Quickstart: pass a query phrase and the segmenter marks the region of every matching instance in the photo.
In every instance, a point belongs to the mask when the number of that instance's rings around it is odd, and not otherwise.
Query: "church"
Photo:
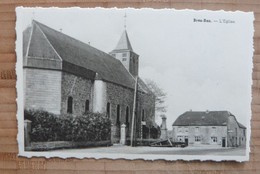
[[[112,143],[119,143],[120,139],[120,128],[122,124],[126,125],[126,138],[130,138],[133,116],[135,117],[134,126],[134,134],[135,138],[143,138],[142,127],[144,124],[149,127],[155,126],[155,97],[140,77],[138,73],[139,69],[139,55],[134,52],[132,47],[126,29],[122,34],[116,47],[109,54],[99,50],[89,45],[53,29],[37,21],[33,20],[31,26],[24,30],[23,35],[23,59],[24,105],[24,109],[41,109],[58,115],[63,114],[79,115],[87,112],[104,113],[109,117],[112,123],[111,132],[111,139]]]

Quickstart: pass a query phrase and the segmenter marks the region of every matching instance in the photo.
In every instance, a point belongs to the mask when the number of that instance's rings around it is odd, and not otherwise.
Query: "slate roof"
[[[240,128],[246,129],[246,127],[240,123],[238,122],[237,122]]]
[[[230,112],[226,111],[212,111],[206,112],[192,111],[188,111],[178,117],[173,124],[173,126],[223,126],[227,125],[228,119],[229,116],[233,116]],[[238,125],[245,127],[243,125],[238,122],[237,121]]]
[[[147,86],[143,80],[139,77],[138,78],[138,82],[139,90],[141,90],[146,93],[151,93],[152,95],[152,92]]]
[[[124,32],[123,32],[119,41],[116,47],[113,51],[122,50],[128,50],[133,51],[130,41],[128,37],[128,35],[125,29]]]
[[[28,41],[29,45],[29,49],[28,56],[32,56],[44,55],[49,54],[45,57],[52,59],[62,59],[62,70],[66,64],[66,66],[70,65],[70,67],[73,65],[76,72],[77,68],[75,66],[89,70],[97,73],[100,79],[134,89],[135,84],[135,80],[121,62],[108,54],[80,41],[73,38],[55,30],[47,26],[36,21],[32,21],[32,30],[31,42]],[[127,35],[125,31],[121,38],[123,43],[124,39],[127,43],[126,45],[122,44],[118,44],[118,48],[124,48],[125,45],[129,49],[133,49],[132,48]],[[27,31],[31,31],[28,28]],[[47,42],[43,40],[47,40]]]

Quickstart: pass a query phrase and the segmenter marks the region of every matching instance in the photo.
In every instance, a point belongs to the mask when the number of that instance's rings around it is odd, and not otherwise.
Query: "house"
[[[79,115],[87,112],[104,113],[111,119],[112,123],[111,139],[113,143],[118,143],[120,138],[120,126],[125,123],[127,132],[126,137],[129,137],[131,133],[134,98],[136,82],[138,80],[136,103],[136,116],[134,124],[134,136],[137,138],[141,137],[142,121],[148,126],[152,127],[155,123],[155,97],[147,87],[138,74],[139,66],[139,57],[133,50],[126,31],[124,31],[115,49],[109,54],[101,51],[91,46],[55,30],[41,23],[34,20],[31,26],[26,29],[23,33],[23,56],[24,90],[24,108],[31,109],[42,109],[55,114],[64,114]]]
[[[227,111],[210,111],[202,112],[188,111],[179,116],[175,121],[172,126],[173,128],[172,133],[172,137],[174,141],[184,142],[191,146],[196,145],[213,145],[223,147],[229,147],[246,146],[246,127],[239,123],[234,115]]]

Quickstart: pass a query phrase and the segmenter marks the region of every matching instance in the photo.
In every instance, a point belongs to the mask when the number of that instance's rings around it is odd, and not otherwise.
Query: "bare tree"
[[[158,115],[159,116],[163,114],[167,111],[167,108],[165,104],[165,100],[167,95],[165,91],[164,93],[164,90],[159,87],[154,81],[150,79],[146,79],[145,82],[147,86],[150,90],[155,96],[155,112],[156,112],[155,114],[158,119]]]

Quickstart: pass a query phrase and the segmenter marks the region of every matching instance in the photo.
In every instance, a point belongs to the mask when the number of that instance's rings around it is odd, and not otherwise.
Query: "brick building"
[[[129,138],[132,121],[136,77],[138,80],[138,86],[136,102],[136,111],[135,134],[136,138],[141,137],[141,122],[145,121],[147,126],[155,126],[155,98],[145,84],[138,75],[139,63],[138,61],[139,57],[133,50],[126,31],[124,31],[115,49],[109,54],[103,52],[91,46],[50,28],[34,20],[30,28],[29,26],[23,33],[23,56],[24,90],[24,107],[30,109],[42,109],[57,114],[62,114],[69,113],[73,115],[79,114],[83,114],[88,111],[93,112],[106,113],[112,122],[112,134],[111,136],[112,142],[119,142],[120,134],[120,126],[126,123],[127,135]]]
[[[184,113],[177,118],[173,124],[172,137],[174,141],[182,142],[186,142],[187,144],[192,146],[197,145],[210,145],[224,147],[229,147],[246,146],[246,127],[239,123],[236,119],[234,115],[227,111],[213,111],[199,112],[189,111]]]

